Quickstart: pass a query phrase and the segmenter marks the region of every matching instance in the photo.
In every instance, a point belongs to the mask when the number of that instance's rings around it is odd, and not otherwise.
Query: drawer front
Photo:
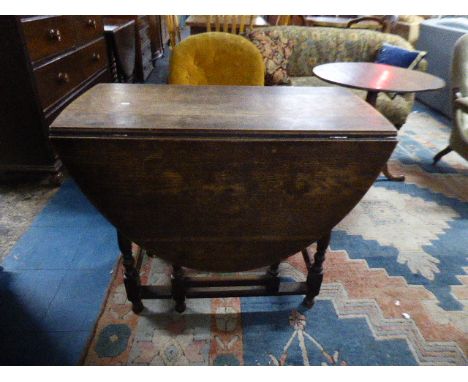
[[[51,62],[35,70],[35,75],[42,107],[46,109],[75,88],[94,74],[107,66],[106,46],[103,37],[95,42],[61,58]]]
[[[104,36],[103,22],[101,16],[76,16],[75,22],[77,33],[77,38],[80,45],[85,44],[100,37]]]
[[[80,95],[98,83],[107,83],[112,82],[109,71],[107,70],[102,72],[96,77],[91,81],[86,82],[81,86],[79,87],[61,102],[57,103],[54,107],[48,110],[46,116],[45,114],[46,125],[50,125],[53,121],[64,108]]]
[[[36,18],[23,20],[22,24],[27,47],[32,61],[36,61],[51,56],[56,55],[72,48],[75,44],[75,37],[74,24],[71,16],[51,16],[53,17]]]
[[[100,38],[99,40],[81,49],[79,53],[81,64],[81,68],[83,72],[84,77],[89,77],[98,71],[104,68],[108,65],[106,46],[104,38]]]

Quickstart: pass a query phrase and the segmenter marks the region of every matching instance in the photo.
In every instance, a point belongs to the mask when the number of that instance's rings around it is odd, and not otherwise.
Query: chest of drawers
[[[0,121],[0,173],[51,173],[54,180],[60,179],[61,164],[51,147],[47,138],[49,125],[62,109],[83,92],[99,82],[110,82],[110,78],[101,16],[0,16],[0,78],[3,85],[0,89],[0,111],[3,117]]]
[[[155,29],[160,27],[156,23],[155,18],[160,16],[136,15],[120,15],[118,16],[105,16],[106,22],[111,22],[116,19],[121,20],[134,20],[135,24],[135,82],[145,82],[148,78],[154,68],[153,61],[162,54],[162,51],[155,51],[158,49],[162,49],[162,47],[158,48],[155,42],[156,34],[160,33]]]

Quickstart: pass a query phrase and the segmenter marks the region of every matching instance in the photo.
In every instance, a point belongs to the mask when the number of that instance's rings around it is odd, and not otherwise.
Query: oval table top
[[[437,90],[445,86],[445,81],[435,76],[419,71],[383,64],[363,62],[337,62],[317,66],[313,69],[313,73],[319,78],[331,83],[352,88],[376,92],[380,91],[387,92],[407,93]]]

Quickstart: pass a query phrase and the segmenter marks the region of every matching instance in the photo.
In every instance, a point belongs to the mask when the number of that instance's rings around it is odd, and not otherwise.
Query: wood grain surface
[[[322,89],[210,87],[99,85],[72,104],[53,124],[51,139],[71,175],[94,205],[129,239],[173,264],[201,270],[222,272],[241,271],[277,263],[323,237],[356,205],[375,180],[396,144],[396,130],[370,106],[344,89]],[[133,111],[122,111],[121,102],[134,103]],[[355,138],[339,136],[344,131]],[[307,106],[307,101],[311,102],[312,113]],[[204,134],[207,130],[221,134]]]
[[[73,102],[58,118],[51,126],[51,134],[68,133],[87,133],[103,135],[131,132],[145,134],[170,134],[213,133],[225,135],[248,134],[270,134],[315,136],[343,134],[347,136],[396,136],[396,130],[379,112],[347,90],[334,87],[279,87],[148,85],[136,84],[100,84]]]
[[[328,82],[353,88],[371,91],[396,92],[400,93],[421,92],[439,89],[445,87],[445,82],[441,79],[428,73],[382,64],[363,62],[340,62],[338,63],[330,63],[317,66],[313,69],[313,73],[318,77]]]

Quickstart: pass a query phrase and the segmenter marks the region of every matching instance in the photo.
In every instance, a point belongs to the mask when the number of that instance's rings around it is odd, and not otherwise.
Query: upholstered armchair
[[[419,37],[420,24],[424,21],[424,17],[416,15],[400,15],[397,21],[393,26],[391,30],[391,33],[398,35],[402,37],[413,45],[415,46],[417,41]]]
[[[452,83],[451,83],[453,98],[453,126],[449,141],[449,145],[434,157],[433,164],[435,164],[445,155],[453,150],[459,154],[468,161],[468,35],[464,35],[458,39],[455,45],[452,63]]]
[[[171,55],[169,81],[170,84],[187,85],[239,85],[264,86],[265,69],[262,57],[257,48],[247,39],[238,35],[221,32],[209,32],[190,36],[175,46]]]
[[[409,43],[399,36],[368,30],[318,27],[282,26],[274,27],[259,28],[250,33],[248,37],[258,48],[262,54],[266,68],[266,85],[319,86],[333,86],[328,83],[319,79],[313,75],[313,68],[318,65],[331,62],[373,62],[383,42],[407,49],[413,49]],[[414,94],[391,94],[379,93],[376,108],[399,129],[403,125],[412,109],[414,101]],[[415,69],[425,71],[428,63],[422,59]],[[366,91],[352,90],[361,97],[365,99]]]

